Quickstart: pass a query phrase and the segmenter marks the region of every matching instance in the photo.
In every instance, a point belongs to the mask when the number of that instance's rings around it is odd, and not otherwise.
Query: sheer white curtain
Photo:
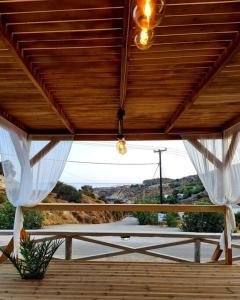
[[[23,206],[32,207],[39,203],[49,194],[56,184],[62,173],[72,145],[72,141],[61,141],[55,144],[55,146],[32,165],[30,161],[42,148],[48,144],[48,141],[32,141],[28,139],[26,134],[0,117],[0,150],[2,161],[6,191],[8,199],[16,208],[14,227],[14,251],[16,256],[18,253],[20,238],[20,232],[23,226],[23,217],[22,208]]]
[[[184,136],[184,145],[195,168],[207,192],[212,203],[222,205],[226,205],[227,209],[227,223],[229,236],[228,237],[228,244],[231,245],[231,240],[230,235],[235,226],[235,217],[232,208],[232,204],[240,203],[240,152],[239,137],[240,127],[239,125],[227,130],[222,135],[200,136],[196,137]],[[223,236],[222,234],[221,247],[223,246]]]

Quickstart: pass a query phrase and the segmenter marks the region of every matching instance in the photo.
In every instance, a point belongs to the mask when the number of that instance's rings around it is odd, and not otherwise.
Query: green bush
[[[82,196],[81,191],[77,190],[77,189],[70,185],[65,184],[61,182],[58,182],[56,186],[53,191],[54,192],[56,193],[58,198],[71,202],[80,203],[82,198]]]
[[[224,214],[222,213],[213,212],[209,213],[184,213],[182,221],[181,227],[183,231],[194,232],[222,232],[224,227]]]
[[[0,194],[0,204],[5,204],[3,203],[7,202],[7,198],[5,194]]]
[[[82,192],[83,194],[92,198],[95,199],[96,196],[95,196],[92,186],[88,185],[85,185],[81,187]]]
[[[157,225],[158,223],[158,218],[157,213],[151,212],[134,212],[133,215],[135,217],[138,219],[140,225]],[[158,200],[156,199],[143,199],[145,200],[138,201],[135,203],[142,204],[154,204],[158,203]]]
[[[167,224],[168,227],[177,227],[178,223],[177,218],[178,220],[178,215],[177,213],[169,212],[165,214],[165,220]]]
[[[13,229],[15,213],[15,207],[7,201],[0,209],[0,229]],[[43,216],[42,212],[35,210],[33,211],[29,211],[25,213],[24,214],[24,228],[27,229],[38,229],[42,227],[43,223]]]
[[[157,213],[149,212],[134,212],[133,216],[137,218],[138,220],[140,225],[156,225],[158,224],[158,220]]]

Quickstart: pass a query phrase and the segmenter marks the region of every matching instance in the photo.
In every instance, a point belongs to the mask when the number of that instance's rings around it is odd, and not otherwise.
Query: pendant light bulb
[[[138,49],[142,50],[146,50],[150,48],[152,44],[153,35],[153,31],[151,30],[144,29],[136,33],[134,40],[135,43]]]
[[[133,17],[136,24],[140,29],[146,29],[150,30],[159,25],[160,22],[163,16],[164,10],[166,5],[165,4],[165,0],[137,0],[137,3],[134,9],[133,13]]]
[[[117,146],[116,146],[119,153],[123,155],[127,153],[126,142],[125,138],[123,137],[121,138],[119,138],[118,141]]]

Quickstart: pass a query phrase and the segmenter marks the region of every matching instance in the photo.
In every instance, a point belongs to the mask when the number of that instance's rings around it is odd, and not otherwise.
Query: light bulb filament
[[[146,0],[145,5],[143,11],[147,19],[148,23],[148,25],[150,24],[150,20],[152,12],[152,9],[150,3],[151,0]]]
[[[147,29],[143,29],[140,34],[140,43],[143,45],[147,45],[149,40],[148,30]]]

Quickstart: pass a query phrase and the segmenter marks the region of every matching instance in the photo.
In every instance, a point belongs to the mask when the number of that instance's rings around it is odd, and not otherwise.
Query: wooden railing
[[[72,258],[73,242],[74,239],[79,241],[88,242],[99,245],[116,249],[117,251],[91,255],[81,256],[81,249],[79,255],[79,257],[75,260],[85,261],[123,255],[128,254],[137,253],[173,261],[178,262],[194,262],[198,263],[203,262],[201,257],[201,245],[204,244],[218,245],[218,241],[221,235],[217,233],[210,233],[170,232],[132,232],[128,231],[120,232],[98,232],[68,231],[44,230],[28,230],[27,233],[35,238],[36,242],[41,242],[46,240],[63,239],[65,240],[65,254],[62,259],[71,260]],[[194,244],[194,259],[184,258],[156,252],[154,250],[170,248],[183,245],[188,245],[190,244]],[[158,238],[158,242],[147,246],[137,247],[135,248],[126,244],[129,242],[123,243],[125,244],[106,241],[97,238],[100,237],[119,237],[119,243],[121,239],[146,238]],[[12,230],[4,230],[0,231],[0,236],[12,236]],[[233,240],[240,240],[240,234],[233,234]],[[233,242],[231,247],[240,249],[240,245]],[[233,257],[234,261],[240,260],[240,256]],[[173,239],[173,241],[163,241],[160,239]],[[225,258],[219,259],[219,263],[225,260]],[[210,260],[204,262],[215,262],[209,259]]]
[[[107,253],[81,258],[79,260],[87,260],[132,253],[140,253],[172,260],[177,261],[189,261],[189,260],[178,257],[171,256],[154,252],[151,250],[187,244],[194,243],[195,247],[195,262],[201,262],[201,243],[207,243],[217,245],[216,249],[213,256],[213,261],[217,261],[219,258],[222,252],[219,247],[218,241],[220,236],[219,234],[211,234],[185,233],[137,232],[69,232],[63,231],[59,232],[51,231],[44,231],[29,231],[29,234],[36,235],[47,235],[49,239],[64,238],[65,240],[66,250],[65,259],[72,259],[72,240],[75,239],[98,244],[118,249],[119,251],[112,253]],[[24,208],[24,210],[30,210],[34,209],[52,211],[117,211],[132,212],[136,211],[153,212],[222,212],[225,217],[225,227],[224,231],[225,241],[225,260],[226,264],[232,264],[232,250],[228,245],[227,237],[226,214],[226,207],[222,205],[203,205],[199,206],[195,205],[176,205],[142,204],[80,204],[58,203],[54,204],[42,203],[33,208]],[[133,237],[157,237],[180,238],[185,240],[179,241],[175,241],[168,243],[162,243],[149,246],[146,247],[134,248],[124,245],[124,246],[95,239],[93,237],[106,236],[118,236],[123,237],[126,235]],[[0,236],[13,233],[9,231],[0,231]],[[233,247],[240,248],[240,246],[234,243]],[[235,256],[234,260],[238,260],[240,258]]]

